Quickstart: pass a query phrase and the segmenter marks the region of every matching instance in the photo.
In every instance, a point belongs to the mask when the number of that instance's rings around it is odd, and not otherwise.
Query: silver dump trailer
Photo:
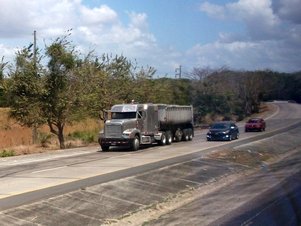
[[[161,145],[168,145],[175,141],[191,141],[194,135],[193,126],[193,110],[192,106],[169,105],[161,104],[123,104],[119,105],[115,105],[110,109],[111,119],[105,121],[104,130],[100,132],[99,143],[103,151],[107,151],[111,146],[126,146],[131,148],[134,150],[139,150],[140,145],[157,143]]]
[[[180,124],[184,124],[191,123],[193,118],[192,106],[188,106],[170,105],[158,105],[159,110],[158,111],[158,116],[160,124],[164,127],[164,126]]]

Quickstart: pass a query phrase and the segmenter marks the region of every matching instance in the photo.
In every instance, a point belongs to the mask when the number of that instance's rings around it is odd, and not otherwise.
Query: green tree
[[[175,104],[172,92],[171,92],[173,84],[172,83],[172,79],[168,78],[159,78],[153,80],[153,88],[152,92],[154,96],[153,97],[153,103],[174,104]]]
[[[45,76],[44,81],[44,92],[41,100],[42,108],[42,114],[46,121],[50,129],[50,132],[54,134],[58,137],[59,143],[61,149],[65,148],[64,135],[64,130],[66,123],[70,123],[75,120],[80,112],[80,97],[81,93],[79,92],[80,80],[75,72],[78,65],[77,56],[74,50],[74,48],[67,39],[67,36],[56,39],[51,45],[47,47],[46,55],[49,59],[48,66],[48,71]]]
[[[33,128],[33,141],[35,144],[37,137],[37,133],[36,131],[37,127],[45,122],[43,115],[41,111],[41,104],[40,100],[43,90],[43,86],[40,74],[42,72],[42,68],[40,64],[40,57],[37,61],[33,59],[33,46],[32,44],[28,47],[26,47],[16,53],[16,66],[15,70],[11,74],[11,78],[8,82],[8,86],[6,87],[8,95],[10,99],[10,116],[16,119],[20,124]],[[36,55],[39,56],[38,49]]]
[[[138,70],[131,73],[134,75],[133,80],[132,89],[132,93],[131,98],[137,102],[144,103],[150,103],[154,102],[155,98],[155,86],[154,82],[153,77],[156,71],[153,67],[147,67],[145,68],[143,67]]]
[[[82,102],[86,112],[91,116],[95,117],[99,116],[102,118],[102,113],[116,103],[130,102],[133,95],[133,74],[132,76],[133,64],[126,57],[117,55],[113,57],[113,56],[104,54],[100,57],[94,57],[91,52],[85,59],[81,61],[81,66],[77,70],[76,74],[80,77],[81,81]]]

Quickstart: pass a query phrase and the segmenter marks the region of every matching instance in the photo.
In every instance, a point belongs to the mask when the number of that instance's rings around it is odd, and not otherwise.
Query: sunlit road
[[[298,104],[278,103],[273,104],[278,107],[275,113],[267,118],[267,131],[262,133],[244,133],[241,127],[240,139],[230,142],[205,142],[205,136],[206,130],[196,132],[195,138],[190,142],[173,143],[172,145],[160,147],[156,146],[144,148],[136,152],[113,150],[109,152],[99,152],[99,147],[85,148],[41,154],[0,159],[0,210],[5,211],[0,213],[0,222],[23,224],[29,223],[46,225],[55,224],[55,221],[62,222],[66,215],[70,215],[68,225],[79,225],[83,224],[98,225],[102,223],[107,219],[122,215],[125,208],[132,209],[146,206],[155,201],[161,200],[169,194],[180,191],[188,186],[196,186],[215,178],[241,170],[242,166],[212,162],[202,160],[203,156],[212,151],[221,148],[238,146],[249,142],[266,138],[290,129],[299,128],[301,121],[301,108]],[[165,169],[161,167],[170,167],[167,171],[162,170],[159,179],[151,171]],[[139,193],[149,192],[147,197],[139,198]],[[47,212],[56,213],[56,219],[50,217]],[[135,191],[135,195],[128,194],[128,190]],[[30,205],[21,206],[33,202],[37,202]],[[124,181],[118,179],[130,178]],[[114,202],[119,208],[115,209]]]
[[[218,220],[212,223],[212,225],[281,225],[301,225],[301,170],[299,172],[291,176],[286,178],[282,183],[278,184],[274,187],[266,192],[260,195],[253,200],[235,210]],[[300,157],[298,161],[301,161]]]

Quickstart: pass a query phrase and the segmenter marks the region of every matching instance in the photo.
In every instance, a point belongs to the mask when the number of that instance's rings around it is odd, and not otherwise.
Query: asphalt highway
[[[290,130],[299,132],[298,128],[301,127],[301,105],[277,102],[273,104],[277,109],[273,114],[267,117],[267,131],[262,133],[243,133],[243,123],[239,123],[241,133],[239,139],[231,142],[207,142],[205,138],[206,130],[196,132],[193,141],[176,143],[169,146],[154,146],[146,147],[136,152],[127,151],[116,149],[109,152],[100,152],[98,147],[94,147],[52,152],[27,156],[20,156],[0,159],[0,221],[5,225],[96,225],[110,223],[110,219],[118,219],[130,212],[134,212],[164,201],[169,197],[188,188],[196,188],[217,182],[233,174],[238,174],[242,171],[246,170],[247,166],[205,158],[208,153],[221,149],[245,145],[249,143],[267,139]]]

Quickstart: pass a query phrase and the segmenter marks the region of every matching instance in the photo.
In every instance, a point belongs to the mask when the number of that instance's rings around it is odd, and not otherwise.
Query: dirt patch
[[[261,152],[249,150],[238,150],[232,149],[230,150],[224,150],[213,153],[208,156],[208,158],[218,159],[219,160],[232,162],[253,168],[254,167],[262,166],[263,162],[265,162],[276,157],[277,157],[277,155],[273,153],[265,152]]]

